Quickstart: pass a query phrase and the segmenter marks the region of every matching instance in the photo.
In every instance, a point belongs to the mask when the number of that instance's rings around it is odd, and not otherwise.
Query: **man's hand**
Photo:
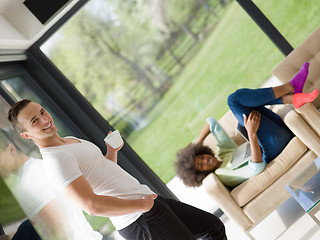
[[[256,133],[258,131],[260,123],[261,118],[261,114],[258,111],[254,110],[249,114],[248,118],[245,114],[243,114],[244,120],[244,124],[246,129],[249,135],[251,133]]]
[[[154,200],[158,197],[157,196],[156,194],[150,194],[152,195],[148,195],[142,198],[143,202],[143,205],[141,211],[143,213],[147,212],[151,210],[154,204]]]
[[[116,163],[117,163],[117,154],[119,150],[123,147],[124,143],[124,141],[121,146],[115,149],[110,146],[106,141],[105,143],[107,147],[107,154],[105,155],[105,159],[106,158]],[[112,133],[112,131],[109,131],[108,135]]]
[[[123,147],[124,143],[124,141],[121,145],[120,147],[119,145],[119,147],[115,149],[110,146],[106,141],[105,143],[106,145],[108,150],[113,150],[117,152],[118,151]],[[109,131],[109,134],[108,132],[107,136],[111,134],[112,132],[113,131]]]

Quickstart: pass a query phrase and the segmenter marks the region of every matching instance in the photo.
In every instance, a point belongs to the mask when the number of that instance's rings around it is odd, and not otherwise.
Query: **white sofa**
[[[315,106],[320,107],[320,96],[314,104],[310,103],[306,104],[296,111],[292,105],[281,105],[273,106],[272,110],[279,114],[285,123],[295,135],[286,147],[265,169],[261,174],[253,177],[231,190],[224,186],[217,177],[213,173],[208,175],[203,181],[206,190],[227,216],[241,227],[251,239],[254,239],[249,231],[291,196],[285,188],[286,185],[316,159],[320,154],[320,116]],[[295,50],[288,56],[274,69],[273,74],[283,82],[289,81],[298,71],[305,61],[310,61],[310,73],[304,88],[304,92],[310,92],[315,88],[320,89],[320,27]],[[239,146],[244,140],[237,130],[237,120],[229,110],[219,121],[219,122]],[[215,141],[213,136],[209,135],[205,140],[205,144],[209,146],[215,151]]]

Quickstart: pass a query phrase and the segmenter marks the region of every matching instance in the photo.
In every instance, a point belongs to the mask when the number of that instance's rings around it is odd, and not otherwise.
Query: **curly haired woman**
[[[293,137],[292,133],[277,114],[265,107],[265,105],[284,104],[293,104],[295,108],[299,108],[306,103],[314,101],[320,92],[316,89],[310,93],[302,93],[303,87],[308,75],[309,62],[306,62],[290,82],[284,84],[279,86],[270,88],[248,89],[239,89],[233,93],[228,98],[228,105],[241,126],[245,127],[247,132],[251,150],[251,159],[245,164],[237,168],[232,168],[232,163],[237,146],[215,119],[211,117],[207,119],[207,121],[195,143],[191,143],[185,148],[181,150],[177,153],[177,158],[175,165],[177,176],[182,179],[185,185],[193,187],[197,187],[201,185],[203,180],[209,173],[214,172],[225,186],[233,188],[249,178],[262,172],[267,164],[275,158],[284,148]],[[217,158],[209,147],[203,145],[203,141],[211,132],[215,138],[217,146]]]

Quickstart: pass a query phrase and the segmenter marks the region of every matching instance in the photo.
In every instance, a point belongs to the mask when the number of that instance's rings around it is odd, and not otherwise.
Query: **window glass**
[[[58,110],[48,106],[48,100],[40,97],[39,93],[32,85],[28,76],[23,75],[2,79],[0,83],[1,92],[6,93],[5,100],[4,96],[0,96],[0,196],[0,223],[3,227],[6,234],[18,234],[20,230],[16,233],[18,226],[24,225],[26,229],[36,228],[39,235],[44,239],[79,239],[76,234],[81,234],[89,239],[101,239],[100,231],[102,235],[110,235],[110,239],[114,238],[109,234],[115,230],[110,221],[106,218],[95,217],[89,216],[70,202],[65,199],[61,194],[50,187],[49,182],[42,171],[42,163],[41,156],[37,147],[32,141],[23,139],[17,131],[12,128],[7,118],[7,114],[10,106],[7,102],[9,97],[13,101],[27,98],[42,105],[52,116],[62,135],[75,135],[62,117],[58,114]],[[87,236],[88,232],[93,235]],[[93,232],[92,228],[97,231]]]
[[[320,15],[319,17],[318,11],[320,7],[320,2],[316,0],[304,1],[290,1],[285,3],[280,1],[271,1],[255,0],[254,2],[265,15],[281,33],[287,40],[294,49],[301,43],[314,31],[319,27]]]
[[[46,42],[41,49],[86,98],[114,128],[119,130],[128,143],[159,177],[167,184],[175,175],[174,164],[177,151],[196,139],[205,123],[207,117],[212,116],[219,120],[227,110],[227,96],[240,87],[257,88],[271,77],[271,71],[283,57],[281,53],[257,26],[236,1],[220,0],[199,1],[195,0],[181,1],[130,1],[92,0]]]
[[[229,94],[241,87],[256,88],[269,79],[273,68],[283,59],[283,55],[239,5],[236,1],[198,1],[194,0],[182,1],[138,1],[134,2],[118,1],[92,0],[40,48],[115,129],[119,129],[122,135],[147,164],[152,168],[166,184],[175,176],[174,166],[175,156],[177,151],[196,139],[208,116],[212,116],[218,119],[228,110],[226,102]],[[314,28],[302,17],[296,18],[294,9],[286,18],[278,15],[283,9],[275,10],[281,3],[273,1],[255,1],[265,12],[284,20],[274,22],[286,33],[291,32],[293,20],[301,26],[308,25],[296,42],[300,41]],[[300,9],[298,15],[308,15],[310,3]],[[301,1],[292,1],[297,7]],[[302,29],[295,26],[296,34]]]
[[[0,196],[1,194],[0,203],[0,224],[4,225],[15,221],[18,219],[23,219],[25,216],[21,208],[12,194],[8,186],[13,186],[14,182],[12,178],[8,179],[9,175],[9,171],[10,163],[6,157],[5,151],[8,145],[4,140],[8,136],[13,135],[17,136],[18,135],[10,126],[7,120],[6,114],[10,106],[1,96],[0,98],[0,142]]]

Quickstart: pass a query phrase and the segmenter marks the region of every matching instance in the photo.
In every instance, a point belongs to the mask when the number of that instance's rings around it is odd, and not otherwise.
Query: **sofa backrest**
[[[320,26],[305,40],[286,57],[282,61],[277,67],[273,69],[272,74],[276,77],[282,82],[287,82],[291,80],[300,69],[304,62],[308,61],[310,62],[308,78],[303,90],[303,92],[310,92],[316,88],[320,90]],[[317,109],[320,107],[320,96],[313,102]]]
[[[295,137],[288,145],[284,151],[276,158],[277,160],[273,161],[266,167],[265,171],[258,175],[246,181],[238,186],[232,190],[231,194],[233,198],[239,206],[243,206],[272,184],[275,181],[295,163],[307,150],[306,146],[302,142]],[[245,141],[245,140],[238,131],[237,128],[238,121],[237,120],[230,110],[219,120],[220,124],[225,130],[232,139],[239,145]],[[270,109],[276,113],[284,120],[289,112],[290,113],[294,109],[292,105],[279,104],[270,106]],[[215,139],[211,133],[205,138],[204,144],[212,148],[216,154],[216,144]]]

